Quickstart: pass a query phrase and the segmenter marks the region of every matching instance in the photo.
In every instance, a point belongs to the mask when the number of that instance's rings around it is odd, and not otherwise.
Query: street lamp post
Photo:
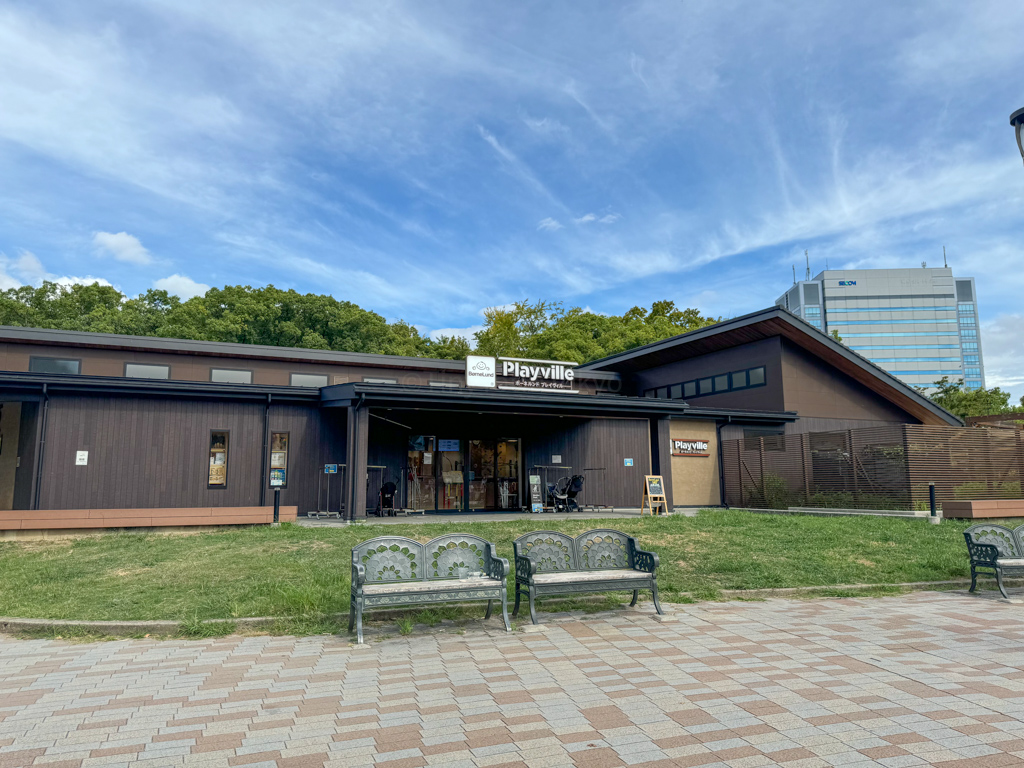
[[[1016,136],[1016,140],[1023,159],[1024,159],[1024,135],[1024,107],[1011,114],[1010,119],[1010,124],[1015,128]]]

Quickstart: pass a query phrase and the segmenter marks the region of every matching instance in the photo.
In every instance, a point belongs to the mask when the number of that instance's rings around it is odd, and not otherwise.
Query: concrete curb
[[[143,634],[170,635],[180,632],[182,622],[171,620],[103,621],[43,619],[0,617],[0,633],[22,630],[36,630],[59,631],[63,629],[79,629],[113,636]],[[969,579],[958,580],[888,584],[852,584],[742,590],[719,590],[722,596],[731,598],[754,597],[779,597],[820,592],[824,590],[842,590],[851,591],[883,587],[907,589],[913,591],[925,591],[937,587],[967,587],[970,583]],[[233,624],[238,628],[256,629],[270,627],[279,622],[292,620],[296,617],[244,617],[236,619],[207,619],[199,623],[206,625]],[[365,618],[370,621],[393,620],[403,615],[405,611],[400,608],[367,614]],[[677,617],[670,615],[659,617],[651,608],[651,617],[659,621],[675,621]],[[544,625],[536,625],[537,629],[526,629],[535,625],[530,624],[521,626],[521,632],[543,631]],[[345,620],[349,614],[334,614],[328,617],[337,620]],[[1024,585],[1024,580],[1006,580],[1007,585],[1014,583]]]

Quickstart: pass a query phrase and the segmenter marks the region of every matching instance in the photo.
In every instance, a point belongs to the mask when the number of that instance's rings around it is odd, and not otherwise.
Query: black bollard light
[[[274,506],[273,521],[275,524],[279,523],[280,507],[280,500],[281,488],[275,488],[274,493]]]

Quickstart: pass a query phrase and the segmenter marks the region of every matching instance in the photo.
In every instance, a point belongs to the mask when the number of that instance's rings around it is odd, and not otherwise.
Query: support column
[[[666,418],[651,419],[650,427],[652,446],[651,454],[652,460],[652,473],[663,477],[663,485],[669,510],[673,509],[673,483],[672,473],[670,419]]]
[[[346,517],[350,520],[366,517],[367,501],[367,473],[368,451],[369,415],[368,407],[355,405],[348,408],[347,417],[347,427],[345,489]]]

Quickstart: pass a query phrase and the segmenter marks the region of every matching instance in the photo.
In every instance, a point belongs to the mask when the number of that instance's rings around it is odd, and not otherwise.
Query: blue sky
[[[699,2],[322,2],[33,2],[0,2],[0,288],[52,279],[104,279],[132,295],[155,285],[186,296],[214,284],[272,284],[301,291],[326,292],[433,333],[478,327],[482,308],[526,298],[558,300],[612,314],[665,297],[714,315],[738,315],[773,303],[809,249],[813,268],[940,265],[944,244],[955,273],[977,277],[989,382],[1024,395],[1024,171],[1007,118],[1024,100],[1024,2]]]

